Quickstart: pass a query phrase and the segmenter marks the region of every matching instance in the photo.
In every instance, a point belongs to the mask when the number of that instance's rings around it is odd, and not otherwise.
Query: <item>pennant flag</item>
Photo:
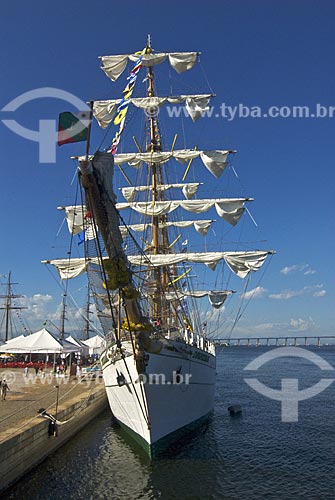
[[[58,130],[58,145],[60,146],[64,144],[83,141],[86,141],[88,137],[88,129],[90,121],[90,111],[84,111],[78,113],[64,112],[59,115]]]
[[[143,49],[142,51],[136,53],[139,57],[132,68],[128,77],[127,78],[128,83],[122,93],[123,97],[118,107],[117,108],[116,115],[113,121],[114,125],[119,125],[119,129],[116,133],[112,141],[111,147],[108,151],[114,155],[117,151],[118,145],[120,141],[121,135],[124,129],[125,124],[125,120],[128,109],[131,96],[133,92],[138,74],[142,66],[143,55],[147,49]]]
[[[188,239],[187,239],[183,241],[182,244],[184,246],[188,245]]]

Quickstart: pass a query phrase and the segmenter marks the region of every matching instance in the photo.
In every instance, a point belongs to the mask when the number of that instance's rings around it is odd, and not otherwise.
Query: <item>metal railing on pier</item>
[[[278,337],[254,337],[232,338],[228,339],[222,338],[211,339],[215,346],[227,346],[225,347],[234,346],[274,346],[297,346],[302,345],[306,347],[310,345],[315,345],[319,347],[322,345],[335,344],[335,336],[282,336]]]

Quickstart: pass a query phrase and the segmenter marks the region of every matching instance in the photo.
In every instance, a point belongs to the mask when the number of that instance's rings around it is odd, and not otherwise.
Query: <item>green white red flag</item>
[[[87,141],[90,121],[90,111],[77,112],[79,113],[66,112],[60,113],[59,117],[58,128],[58,145],[60,146],[64,144],[83,141]]]

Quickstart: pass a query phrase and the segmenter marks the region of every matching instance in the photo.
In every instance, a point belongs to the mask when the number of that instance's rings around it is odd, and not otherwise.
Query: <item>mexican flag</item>
[[[86,141],[88,137],[88,129],[90,121],[90,111],[84,111],[76,113],[68,112],[64,112],[59,115],[58,130],[58,145],[60,146],[64,144],[83,141]]]

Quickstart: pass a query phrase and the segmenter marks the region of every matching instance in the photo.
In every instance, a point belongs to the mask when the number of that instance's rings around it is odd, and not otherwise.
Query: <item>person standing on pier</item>
[[[8,383],[7,385],[6,380],[3,380],[1,386],[1,399],[4,400],[6,399],[6,395],[9,390]]]

